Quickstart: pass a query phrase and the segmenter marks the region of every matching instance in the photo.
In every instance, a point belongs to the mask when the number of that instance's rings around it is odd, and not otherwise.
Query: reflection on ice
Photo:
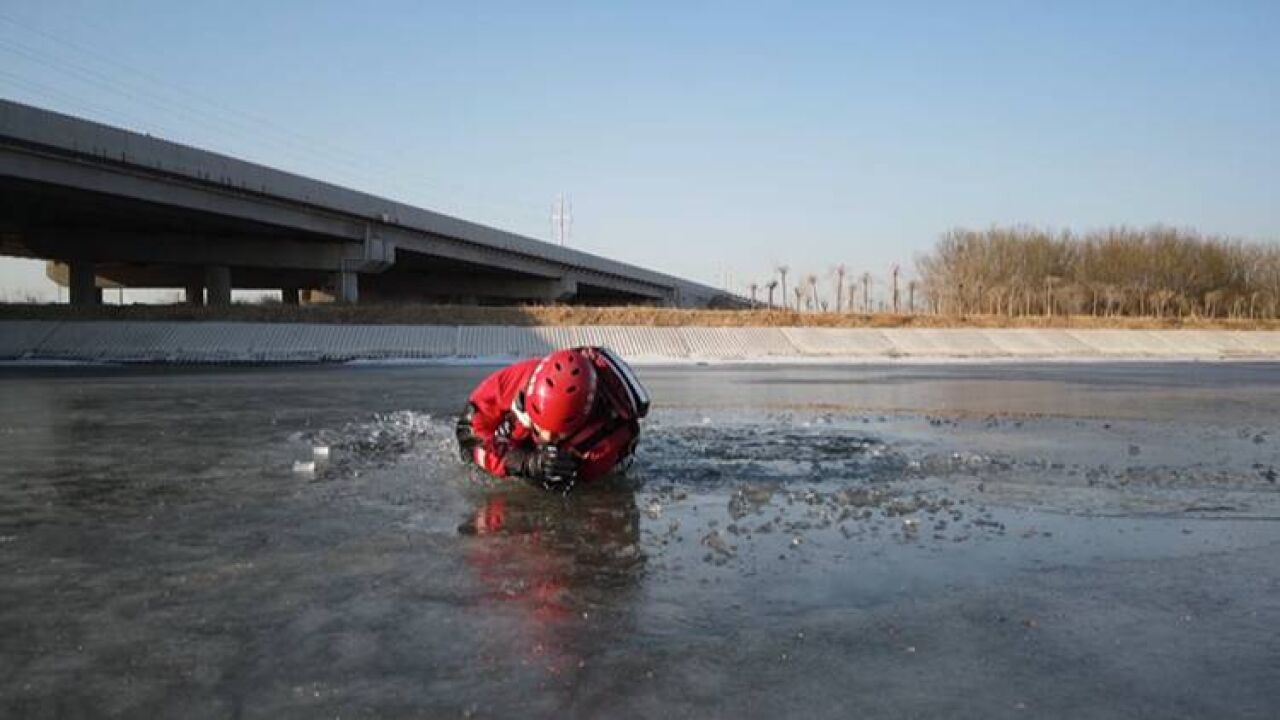
[[[468,569],[483,590],[473,612],[502,619],[509,635],[500,639],[498,654],[517,649],[520,664],[556,675],[581,667],[585,662],[580,645],[591,643],[591,629],[603,623],[615,631],[629,623],[629,610],[645,570],[645,554],[641,547],[639,513],[632,490],[615,487],[584,488],[569,498],[522,486],[483,493],[470,515],[459,525],[458,532],[466,538],[461,549]]]

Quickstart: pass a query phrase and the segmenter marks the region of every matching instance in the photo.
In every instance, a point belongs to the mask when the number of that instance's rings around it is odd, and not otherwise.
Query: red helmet
[[[583,355],[575,350],[558,350],[548,355],[536,366],[525,392],[525,411],[532,422],[539,428],[561,436],[571,433],[586,421],[594,401],[597,378],[593,364]]]

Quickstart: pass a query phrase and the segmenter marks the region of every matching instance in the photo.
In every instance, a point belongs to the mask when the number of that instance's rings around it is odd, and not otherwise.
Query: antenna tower
[[[563,193],[559,193],[553,203],[551,214],[551,220],[554,240],[561,246],[566,246],[571,234],[572,226],[572,203]]]

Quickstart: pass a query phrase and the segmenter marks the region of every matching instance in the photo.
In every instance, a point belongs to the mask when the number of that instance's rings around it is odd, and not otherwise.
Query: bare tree
[[[892,279],[892,308],[894,314],[899,314],[899,291],[898,284],[900,268],[897,264],[894,264],[891,269]]]
[[[749,289],[751,301],[751,307],[754,309],[757,305],[757,293],[759,288],[759,284],[753,281],[748,285]]]
[[[768,309],[772,310],[774,305],[773,300],[775,290],[778,286],[778,279],[771,279],[766,285],[768,293]]]
[[[865,314],[871,314],[872,312],[870,296],[870,290],[872,278],[870,272],[864,272],[861,277],[863,289],[863,306]]]
[[[847,270],[845,265],[843,263],[835,265],[832,272],[835,278],[836,299],[835,304],[835,312],[839,313],[842,309],[843,293],[844,281]]]
[[[1160,318],[1164,317],[1165,310],[1177,295],[1173,291],[1166,289],[1161,289],[1153,292],[1150,298],[1151,306],[1155,311],[1155,317]]]
[[[805,276],[805,282],[809,287],[810,291],[809,308],[816,310],[819,305],[817,290],[818,282],[818,275],[811,273]]]
[[[1204,294],[1204,315],[1207,317],[1216,317],[1221,306],[1225,304],[1227,293],[1225,289],[1220,288],[1208,292]]]
[[[776,266],[776,271],[779,275],[781,280],[781,294],[782,300],[785,306],[787,294],[787,287],[786,278],[790,268],[784,264]],[[797,302],[797,310],[799,309]]]

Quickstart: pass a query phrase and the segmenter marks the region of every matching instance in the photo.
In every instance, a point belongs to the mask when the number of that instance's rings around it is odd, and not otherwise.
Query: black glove
[[[508,474],[516,475],[547,487],[571,486],[576,479],[579,462],[571,453],[552,444],[547,444],[533,449],[511,448],[505,456],[505,464]]]

